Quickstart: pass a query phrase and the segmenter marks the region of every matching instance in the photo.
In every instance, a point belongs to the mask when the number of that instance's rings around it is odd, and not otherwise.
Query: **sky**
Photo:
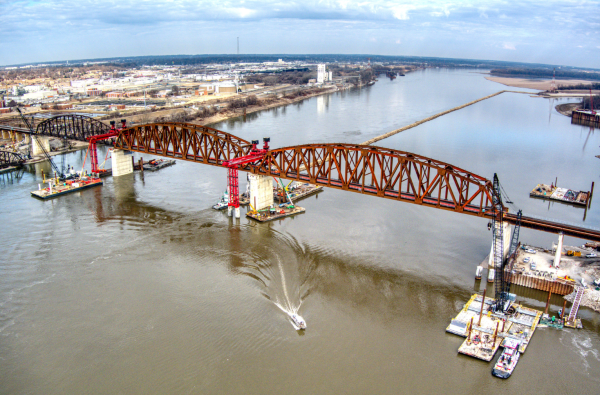
[[[600,68],[600,0],[495,1],[439,0],[405,1],[374,0],[366,1],[340,0],[137,0],[0,0],[0,65],[80,59],[149,55],[204,54],[236,54],[238,36],[241,54],[359,54],[444,57],[525,62]]]

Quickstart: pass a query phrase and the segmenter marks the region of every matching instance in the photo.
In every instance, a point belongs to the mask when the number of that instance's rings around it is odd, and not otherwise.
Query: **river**
[[[353,394],[533,392],[593,392],[600,384],[600,315],[581,308],[584,330],[538,330],[509,381],[491,377],[491,365],[456,353],[463,339],[445,333],[445,328],[471,294],[486,285],[474,281],[474,269],[490,251],[491,237],[484,219],[330,189],[300,202],[306,213],[277,222],[259,224],[245,218],[236,221],[210,208],[226,187],[226,170],[178,160],[177,165],[158,171],[106,179],[105,186],[43,202],[29,196],[49,164],[34,165],[23,172],[0,175],[0,394],[128,393]],[[529,192],[540,181],[578,190],[588,190],[592,181],[598,181],[600,134],[578,125],[553,110],[557,102],[515,93],[504,93],[375,143],[382,146],[432,157],[491,179],[496,172],[507,194],[525,213],[599,228],[600,210],[596,196],[590,210],[528,198]],[[211,126],[249,140],[270,137],[272,147],[321,142],[358,143],[505,88],[470,70],[427,69],[391,81],[383,77],[373,86],[314,98]],[[515,286],[519,299],[532,308],[544,308],[546,294]],[[556,236],[522,228],[521,241],[549,248]],[[297,333],[278,304],[297,311],[307,320],[308,330]],[[66,163],[80,168],[86,152],[67,154]],[[561,297],[552,297],[551,313],[563,306]],[[583,241],[566,237],[566,245],[579,245]]]

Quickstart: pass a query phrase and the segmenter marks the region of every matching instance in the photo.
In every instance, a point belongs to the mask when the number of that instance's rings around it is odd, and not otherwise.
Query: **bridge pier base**
[[[5,139],[10,139],[10,135],[8,131],[3,130],[2,133],[2,138]]]
[[[44,155],[44,150],[45,148],[46,152],[50,152],[50,149],[49,138],[41,136],[37,136],[37,139],[33,138],[31,142],[32,146],[32,156],[39,156]]]
[[[113,177],[116,177],[124,175],[133,173],[133,162],[130,155],[125,154],[129,151],[125,151],[118,149],[114,149],[111,156],[112,168],[112,173]]]
[[[250,203],[255,210],[261,210],[265,208],[270,208],[273,204],[273,182],[271,176],[266,176],[251,174],[248,176],[250,195]]]
[[[228,209],[228,216],[231,217],[236,216],[234,217],[239,219],[241,216],[241,211],[240,207],[238,207],[228,206],[227,211]]]

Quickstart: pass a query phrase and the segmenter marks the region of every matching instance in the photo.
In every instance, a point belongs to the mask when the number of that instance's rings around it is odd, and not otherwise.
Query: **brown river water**
[[[226,187],[226,169],[179,161],[176,165],[156,172],[107,179],[104,186],[44,202],[29,197],[50,165],[41,163],[16,173],[0,175],[0,394],[289,394],[508,393],[597,393],[600,386],[600,315],[587,309],[580,310],[584,330],[538,329],[511,378],[502,381],[490,375],[492,365],[456,353],[463,339],[446,333],[444,329],[473,292],[485,286],[474,280],[475,268],[489,252],[492,238],[484,219],[330,189],[301,201],[306,213],[277,222],[260,224],[247,219],[233,220],[211,209]],[[376,143],[442,160],[491,179],[496,171],[507,194],[526,214],[600,228],[600,207],[596,196],[590,210],[528,198],[529,191],[538,183],[558,181],[559,186],[586,191],[599,175],[600,133],[572,124],[553,109],[557,103],[521,94],[504,93]],[[312,98],[304,102],[213,125],[248,140],[270,137],[272,147],[321,142],[360,142],[504,88],[471,71],[438,69],[415,72],[391,81],[382,76],[375,86]],[[519,299],[531,307],[543,309],[547,294],[514,286]],[[556,236],[523,228],[521,241],[548,248]],[[294,330],[284,310],[297,310],[308,322],[304,333]],[[66,155],[66,163],[81,168],[85,151]],[[551,313],[563,306],[561,297],[552,297]],[[565,244],[580,245],[583,241],[566,237]]]

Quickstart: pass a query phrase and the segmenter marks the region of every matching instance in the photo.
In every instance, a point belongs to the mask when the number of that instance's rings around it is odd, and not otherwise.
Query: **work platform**
[[[590,196],[590,192],[581,191],[577,191],[544,184],[538,184],[530,193],[530,197],[546,199],[582,206],[587,206]]]
[[[293,186],[288,193],[284,193],[283,189],[280,187],[274,189],[274,200],[279,203],[283,203],[288,201],[288,195],[294,202],[322,191],[323,187],[312,184],[306,183],[302,183]]]
[[[274,208],[257,212],[249,212],[245,215],[248,217],[259,222],[267,222],[306,212],[305,211],[305,208],[294,206],[296,207],[290,208]]]
[[[40,199],[45,200],[66,194],[75,192],[92,187],[104,185],[100,178],[92,177],[85,177],[85,176],[80,179],[74,181],[68,180],[61,183],[53,183],[47,188],[41,188],[35,191],[31,191],[31,195]]]
[[[447,332],[466,338],[457,351],[462,354],[486,361],[491,361],[506,338],[514,339],[520,342],[519,350],[522,354],[529,344],[543,312],[532,309],[513,303],[506,314],[497,314],[488,310],[495,300],[486,296],[482,310],[482,295],[474,294],[446,329]]]

